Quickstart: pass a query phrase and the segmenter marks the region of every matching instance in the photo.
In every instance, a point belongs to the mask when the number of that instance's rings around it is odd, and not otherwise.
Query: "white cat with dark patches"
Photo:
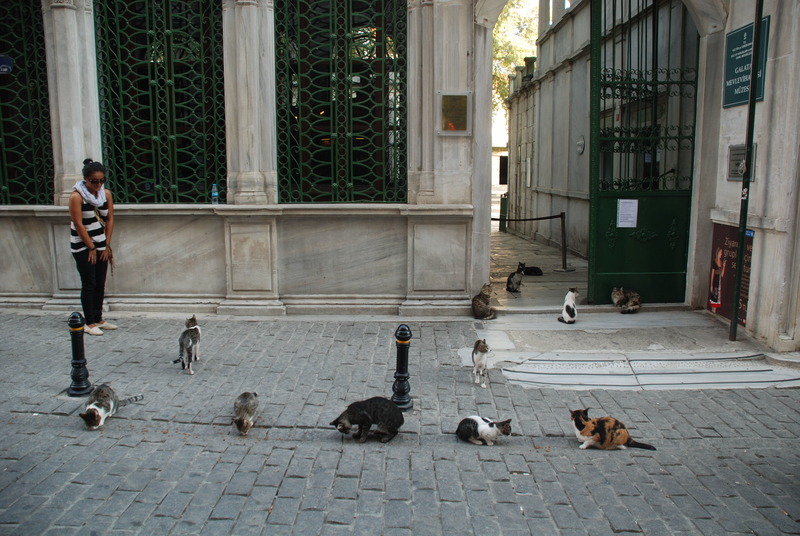
[[[107,418],[115,414],[119,408],[128,404],[142,400],[143,396],[142,394],[122,400],[120,400],[114,390],[108,384],[101,384],[92,391],[86,404],[84,412],[79,414],[89,429],[94,430],[102,426]]]
[[[487,365],[488,355],[490,349],[485,339],[481,340],[480,339],[475,342],[472,353],[474,383],[481,383],[481,388],[486,388],[486,378],[488,375]]]
[[[525,264],[520,262],[519,261],[517,270],[509,275],[507,279],[507,292],[519,292],[522,279],[525,269]]]
[[[563,323],[570,324],[575,323],[577,316],[576,299],[579,293],[577,287],[573,288],[569,288],[569,290],[565,297],[564,305],[562,313],[562,316],[558,317],[558,321]]]
[[[457,427],[456,434],[459,439],[470,442],[477,445],[481,445],[485,444],[491,446],[496,439],[502,435],[510,436],[511,432],[511,419],[496,422],[476,415],[473,415],[462,420]]]
[[[185,321],[185,329],[179,337],[179,358],[173,361],[173,363],[181,363],[183,369],[188,368],[190,375],[193,375],[192,362],[199,360],[198,351],[199,353],[199,345],[201,334],[201,330],[195,315]]]

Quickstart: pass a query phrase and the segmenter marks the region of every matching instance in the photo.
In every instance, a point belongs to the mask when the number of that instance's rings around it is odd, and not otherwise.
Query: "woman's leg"
[[[98,259],[96,263],[93,267],[95,270],[95,284],[93,296],[93,318],[95,323],[99,323],[102,322],[102,311],[104,296],[104,291],[107,274],[108,263],[107,261],[103,262]]]
[[[94,319],[94,307],[95,299],[94,297],[96,285],[96,274],[95,265],[90,264],[88,259],[89,251],[87,249],[73,254],[81,280],[81,303],[85,319],[85,323],[88,327],[96,324],[99,319]]]

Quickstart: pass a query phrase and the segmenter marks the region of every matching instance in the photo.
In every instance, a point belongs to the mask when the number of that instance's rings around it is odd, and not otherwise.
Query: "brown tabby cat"
[[[611,294],[612,301],[614,305],[623,308],[621,312],[623,314],[631,314],[636,312],[641,306],[641,299],[638,293],[630,289],[624,289],[623,287],[617,288],[615,287]]]
[[[625,425],[620,421],[611,417],[604,417],[596,419],[588,419],[588,413],[589,408],[570,411],[577,438],[582,442],[581,449],[593,448],[604,449],[625,449],[629,447],[656,450],[653,446],[635,441],[630,436]]]
[[[491,292],[491,285],[487,283],[482,286],[480,293],[473,297],[472,302],[472,310],[475,319],[484,319],[486,320],[495,318],[496,312],[494,308],[490,307]]]

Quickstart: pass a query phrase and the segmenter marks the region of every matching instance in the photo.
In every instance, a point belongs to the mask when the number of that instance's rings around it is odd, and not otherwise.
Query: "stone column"
[[[53,150],[55,174],[55,204],[66,205],[74,184],[82,178],[82,163],[85,158],[101,160],[101,154],[94,30],[91,0],[42,0],[48,67],[48,75],[53,141]]]
[[[541,39],[550,28],[549,19],[550,21],[550,0],[539,0],[539,25],[538,38],[536,39]]]
[[[434,194],[434,163],[435,141],[431,118],[435,117],[434,32],[434,0],[414,0],[409,2],[408,19],[408,63],[408,136],[409,204],[430,203],[429,197]]]
[[[228,154],[228,202],[234,204],[264,204],[277,201],[277,197],[269,201],[267,194],[266,155],[265,134],[271,127],[274,131],[274,107],[271,125],[266,125],[265,99],[274,94],[274,89],[269,88],[264,58],[272,54],[273,47],[262,34],[273,35],[270,31],[260,31],[267,20],[266,13],[271,14],[271,7],[263,0],[226,0],[223,7],[225,76],[226,114],[226,127]]]
[[[472,270],[471,291],[476,293],[481,286],[490,280],[491,233],[491,194],[492,100],[492,72],[493,26],[487,27],[477,24],[474,27],[474,75],[475,93],[474,104],[473,147],[472,204],[474,208],[472,243]]]
[[[552,17],[553,25],[556,25],[563,17],[566,11],[565,4],[565,0],[553,0],[553,12]]]

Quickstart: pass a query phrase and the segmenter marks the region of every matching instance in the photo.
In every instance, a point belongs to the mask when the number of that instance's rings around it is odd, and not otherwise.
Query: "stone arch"
[[[722,0],[683,0],[697,27],[701,37],[721,31],[725,28],[725,24],[727,16],[725,6]]]

